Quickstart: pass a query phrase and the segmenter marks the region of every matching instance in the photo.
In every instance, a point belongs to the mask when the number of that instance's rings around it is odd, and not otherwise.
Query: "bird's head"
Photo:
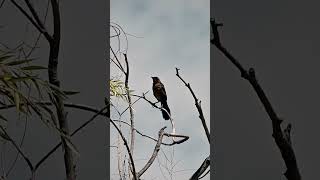
[[[152,78],[154,83],[157,82],[159,82],[161,80],[157,77],[150,77]]]

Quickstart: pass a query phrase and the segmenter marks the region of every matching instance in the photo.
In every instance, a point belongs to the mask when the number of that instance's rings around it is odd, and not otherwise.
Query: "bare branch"
[[[140,177],[152,164],[157,156],[160,149],[161,144],[163,137],[164,133],[164,129],[167,127],[163,127],[161,130],[160,128],[158,140],[153,152],[152,156],[150,158],[144,167],[137,173],[137,177],[140,178]]]
[[[176,68],[176,74],[178,77],[185,85],[190,91],[195,101],[195,105],[199,113],[199,117],[201,121],[207,137],[209,144],[210,142],[210,134],[207,126],[206,123],[203,113],[201,105],[201,101],[198,100],[189,83],[186,83],[183,78],[179,75],[179,70],[180,69]]]
[[[206,158],[199,168],[192,176],[190,179],[191,180],[196,180],[200,179],[199,177],[203,174],[210,165],[210,156]]]
[[[46,29],[45,29],[32,18],[18,3],[14,0],[10,0],[20,11],[20,12],[24,14],[29,21],[33,24],[36,29],[43,34],[44,34],[45,38],[49,41],[53,40],[52,39],[52,38],[49,34]]]
[[[81,104],[77,104],[66,102],[65,101],[64,106],[67,107],[71,108],[80,109],[86,111],[92,112],[96,113],[100,111],[100,110],[97,109],[93,107]],[[53,105],[52,102],[35,102],[35,104],[42,105],[50,106]],[[5,109],[7,109],[12,108],[16,106],[15,104],[12,104],[10,105],[1,106],[0,109],[0,110]],[[26,104],[22,103],[21,103],[22,106]]]
[[[220,36],[217,29],[218,25],[215,21],[211,21],[211,23],[215,37],[212,42],[215,46],[218,49],[239,69],[242,78],[246,79],[251,85],[255,91],[260,100],[264,107],[269,117],[272,122],[273,133],[272,135],[280,151],[287,168],[286,172],[284,174],[288,180],[301,180],[301,177],[297,163],[295,155],[290,139],[290,133],[291,125],[289,124],[285,131],[286,133],[283,132],[280,125],[281,125],[282,121],[277,115],[272,106],[270,102],[262,88],[258,82],[256,78],[254,69],[250,68],[247,72],[235,57],[231,55],[231,53],[221,44],[220,39],[215,38]]]
[[[35,41],[33,46],[32,46],[30,50],[26,56],[27,59],[32,53],[35,49],[36,48],[42,34],[40,31]],[[44,23],[46,22],[49,8],[50,1],[49,3],[50,0],[47,0],[46,11],[45,9]]]
[[[160,110],[160,111],[162,110],[165,111],[169,116],[171,120],[171,116],[169,112],[165,109],[161,107],[158,107],[156,104],[159,102],[154,103],[149,100],[145,97],[145,93],[143,93],[142,96],[134,94],[132,96],[138,97],[143,99],[153,106],[154,107]]]
[[[106,117],[107,117],[107,113],[103,113],[104,110],[108,108],[107,106],[103,108],[95,113],[91,118],[81,125],[75,130],[72,132],[70,136],[72,137],[73,136],[82,129],[92,122],[98,115],[102,115]],[[44,156],[41,158],[35,166],[35,170],[37,170],[44,161],[59,148],[62,144],[62,142],[59,143],[53,148]],[[93,110],[92,109],[90,110],[95,111],[97,110]]]
[[[121,117],[130,107],[129,105],[127,108],[120,113],[119,113]],[[139,98],[135,100],[132,104],[133,105],[141,99],[143,98],[141,97],[139,97]],[[148,91],[143,94],[146,94],[150,91]]]
[[[5,2],[5,0],[2,0],[0,4],[0,8],[2,8]]]
[[[134,127],[134,115],[133,111],[131,98],[130,91],[128,83],[129,83],[129,73],[130,75],[129,67],[129,63],[127,58],[127,54],[123,54],[125,58],[126,67],[125,80],[125,85],[126,93],[128,101],[129,108],[130,120],[131,125],[130,126],[130,136],[131,134],[130,143],[130,148],[131,154],[133,157],[134,145],[135,138]]]
[[[23,152],[21,149],[14,140],[13,140],[2,126],[0,126],[0,128],[3,132],[6,139],[9,140],[16,149],[26,162],[28,164],[29,168],[32,173],[34,172],[34,168],[33,165],[29,159]]]
[[[8,170],[5,174],[6,174],[6,177],[8,177],[10,173],[13,169],[17,161],[19,156],[19,151],[16,155],[16,156],[14,160]],[[20,143],[19,147],[20,146],[21,147],[24,141],[26,133],[27,127],[27,121],[28,123],[27,118],[26,116],[25,121],[24,128],[22,137]]]
[[[163,145],[172,146],[176,144],[180,144],[188,140],[189,138],[188,136],[175,134],[164,133],[165,136],[170,137],[178,137],[183,139],[176,141],[178,140],[174,140],[172,143],[168,144],[165,144]]]
[[[168,146],[172,146],[176,144],[180,144],[189,139],[189,137],[184,135],[171,134],[165,133],[164,132],[164,136],[171,137],[177,137],[184,138],[178,141],[175,141],[171,143],[167,143],[161,142],[162,145]],[[138,134],[142,136],[150,139],[156,142],[158,141],[158,140],[150,136],[144,134],[140,131],[135,128],[134,129]],[[130,124],[124,121],[118,120],[112,120],[115,122],[120,122],[125,124],[129,126],[130,126]]]
[[[121,131],[113,121],[109,118],[107,118],[112,124],[116,129],[120,135],[122,140],[123,140],[124,144],[129,155],[130,163],[132,168],[131,171],[132,169],[133,178],[134,180],[138,180],[136,172],[133,158],[129,148],[128,143]]]

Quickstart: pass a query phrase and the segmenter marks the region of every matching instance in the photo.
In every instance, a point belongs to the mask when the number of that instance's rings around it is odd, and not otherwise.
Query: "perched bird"
[[[167,97],[164,85],[163,85],[158,77],[152,77],[153,81],[153,93],[156,99],[160,102],[163,109],[160,111],[162,111],[162,115],[165,120],[169,120],[170,118],[170,110],[167,103]],[[164,109],[166,110],[163,110]]]

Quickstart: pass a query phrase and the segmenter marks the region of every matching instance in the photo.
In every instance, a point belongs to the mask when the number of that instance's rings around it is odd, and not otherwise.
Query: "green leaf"
[[[27,60],[23,60],[11,61],[13,62],[6,63],[6,65],[11,66],[13,66],[26,63],[33,61],[35,59],[25,59]]]
[[[20,111],[20,97],[19,93],[15,91],[14,94],[14,99],[17,110]]]
[[[64,91],[62,92],[66,95],[74,95],[80,93],[79,91]]]
[[[4,120],[4,121],[8,122],[8,121],[5,117],[0,114],[0,119]]]
[[[23,70],[37,70],[48,69],[46,67],[40,66],[27,66],[25,67],[20,68]]]
[[[39,84],[37,82],[35,79],[31,79],[35,86],[37,90],[39,97],[42,97],[42,95]]]
[[[12,75],[7,73],[3,76],[3,80],[6,81],[8,81],[12,79]]]
[[[0,62],[2,62],[14,56],[12,55],[7,55],[5,56],[0,56]]]
[[[10,141],[11,140],[4,132],[0,131],[0,136],[4,139]]]
[[[18,82],[30,80],[36,77],[37,76],[25,76],[23,77],[15,77],[11,79],[11,81],[16,82]]]

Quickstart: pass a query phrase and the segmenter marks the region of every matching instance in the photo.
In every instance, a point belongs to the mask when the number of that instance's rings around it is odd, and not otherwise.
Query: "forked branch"
[[[295,154],[290,140],[290,136],[291,124],[288,125],[284,131],[282,131],[281,126],[282,120],[278,116],[274,110],[270,102],[262,88],[258,82],[255,74],[255,70],[251,67],[247,72],[239,62],[222,44],[219,36],[218,27],[222,25],[222,24],[217,23],[213,20],[211,20],[211,25],[214,37],[210,42],[228,58],[239,70],[242,78],[246,79],[251,85],[255,91],[260,100],[264,107],[269,117],[272,122],[273,133],[272,135],[280,151],[287,168],[286,172],[284,174],[288,180],[301,180],[301,176],[298,167]]]
[[[177,69],[176,67],[176,74],[178,78],[182,81],[189,90],[191,93],[194,99],[195,103],[195,105],[199,113],[199,117],[203,126],[204,129],[209,143],[210,143],[210,134],[207,126],[206,123],[203,113],[201,105],[201,101],[197,98],[191,87],[189,83],[186,83],[184,79],[180,76],[179,71],[178,67]]]

